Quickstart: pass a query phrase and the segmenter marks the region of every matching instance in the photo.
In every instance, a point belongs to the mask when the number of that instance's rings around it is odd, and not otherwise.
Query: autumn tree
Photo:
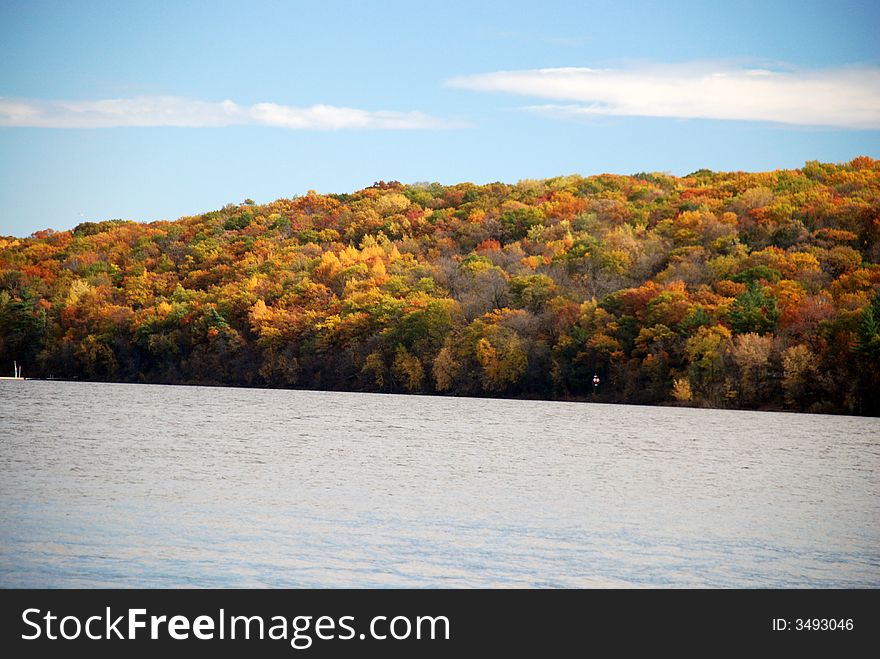
[[[0,373],[11,370],[12,359],[23,364],[26,376],[148,382],[184,382],[365,391],[431,392],[455,395],[554,397],[651,404],[666,402],[878,414],[880,319],[880,161],[862,157],[840,164],[808,162],[802,169],[752,173],[699,170],[685,177],[646,172],[633,175],[568,176],[489,185],[382,182],[347,194],[307,194],[258,205],[250,199],[199,215],[143,224],[124,220],[81,223],[69,231],[41,230],[27,237],[0,236]]]
[[[774,340],[771,336],[748,333],[739,335],[734,338],[731,353],[734,362],[739,369],[740,401],[747,405],[755,405],[767,400],[768,396],[767,388],[771,385],[772,377],[770,370],[770,357]]]

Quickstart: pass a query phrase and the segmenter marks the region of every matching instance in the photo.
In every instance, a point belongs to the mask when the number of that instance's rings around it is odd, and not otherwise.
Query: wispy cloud
[[[880,67],[854,67],[792,71],[777,71],[702,63],[671,65],[642,65],[620,69],[560,68],[495,72],[454,78],[446,82],[449,86],[480,91],[503,92],[567,103],[534,105],[524,109],[550,116],[566,118],[603,115],[667,117],[765,121],[796,125],[870,129],[880,129]]]
[[[175,126],[180,127],[213,127],[248,124],[303,130],[335,130],[352,129],[375,130],[428,130],[463,127],[461,123],[430,116],[419,112],[375,111],[326,105],[316,105],[301,107],[267,103],[241,105],[229,100],[218,102],[209,102],[170,96],[143,96],[133,98],[86,101],[48,101],[18,98],[0,97],[0,127],[91,128]]]

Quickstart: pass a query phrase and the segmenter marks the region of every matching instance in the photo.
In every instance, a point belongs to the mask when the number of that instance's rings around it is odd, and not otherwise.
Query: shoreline
[[[166,386],[244,389],[270,391],[287,391],[311,393],[365,394],[369,395],[448,399],[502,400],[534,402],[607,405],[619,405],[631,407],[658,408],[672,408],[737,412],[756,412],[803,415],[864,418],[879,418],[873,415],[839,412],[793,410],[780,407],[767,406],[758,408],[712,406],[704,403],[692,405],[671,402],[654,404],[605,399],[598,397],[565,397],[515,396],[475,396],[455,394],[370,391],[347,389],[328,389],[301,387],[275,387],[255,385],[208,382],[152,382],[121,380],[94,380],[63,378],[20,378],[30,382],[56,382],[94,384]],[[0,378],[0,380],[11,380],[14,378]]]

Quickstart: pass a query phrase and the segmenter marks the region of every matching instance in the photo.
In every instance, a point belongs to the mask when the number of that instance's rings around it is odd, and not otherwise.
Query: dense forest
[[[0,370],[12,372],[13,359],[23,364],[24,376],[160,383],[196,383],[364,391],[526,397],[878,414],[880,401],[880,162],[863,156],[843,165],[808,162],[802,169],[757,173],[698,171],[682,178],[664,174],[576,176],[483,185],[377,183],[353,194],[308,194],[259,206],[248,200],[197,216],[146,224],[120,220],[82,223],[70,231],[41,230],[28,238],[0,237]]]

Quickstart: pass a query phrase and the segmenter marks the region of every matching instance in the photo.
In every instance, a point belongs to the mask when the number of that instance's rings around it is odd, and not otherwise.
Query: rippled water
[[[588,404],[199,387],[0,381],[0,586],[292,587],[393,586],[481,587],[712,586],[775,587],[880,586],[880,421],[866,418]]]

